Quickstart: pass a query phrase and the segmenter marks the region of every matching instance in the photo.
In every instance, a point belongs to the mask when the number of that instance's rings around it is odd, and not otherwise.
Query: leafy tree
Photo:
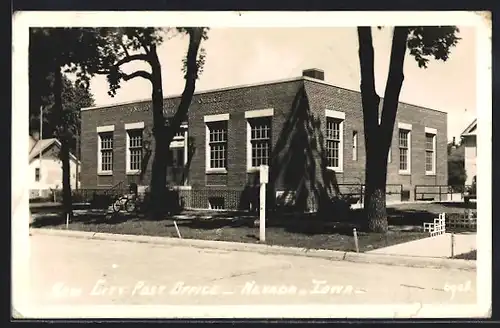
[[[74,137],[75,127],[71,106],[65,107],[65,103],[74,96],[63,95],[64,83],[63,72],[77,73],[77,86],[87,89],[89,81],[92,75],[88,70],[89,64],[98,62],[97,41],[93,29],[85,28],[30,28],[29,59],[30,110],[34,111],[51,103],[52,122],[54,129],[54,136],[58,138],[61,143],[60,157],[62,162],[63,206],[66,214],[72,214],[72,208],[70,178],[70,168],[69,157],[71,141]]]
[[[388,228],[386,206],[387,161],[399,100],[400,93],[404,79],[403,66],[407,49],[414,58],[420,68],[426,68],[431,57],[437,60],[447,61],[452,47],[459,42],[458,28],[453,26],[395,27],[393,31],[393,35],[388,77],[382,107],[382,111],[380,123],[378,123],[380,99],[375,88],[374,61],[374,54],[371,27],[357,27],[359,46],[359,57],[361,76],[361,89],[366,155],[365,175],[365,212],[367,216],[368,227],[371,231],[386,232]]]
[[[458,146],[453,143],[448,143],[448,163],[447,161],[448,169],[448,185],[452,186],[453,190],[458,192],[458,191],[462,190],[466,180],[467,174],[466,174],[464,158],[465,156],[465,147],[463,144]]]
[[[167,150],[182,121],[187,115],[195,89],[195,83],[203,69],[205,58],[205,50],[199,47],[202,41],[207,39],[208,28],[198,27],[191,27],[170,29],[154,28],[127,28],[99,28],[97,32],[98,38],[99,57],[100,59],[90,71],[106,75],[110,86],[109,95],[114,96],[119,88],[122,81],[128,81],[135,78],[143,78],[151,83],[152,91],[152,103],[153,125],[152,133],[155,141],[154,146],[154,156],[152,165],[151,188],[152,213],[154,217],[159,218],[163,212],[166,194],[168,154]],[[186,57],[183,61],[183,69],[186,80],[180,103],[174,116],[170,122],[165,121],[163,107],[163,92],[161,66],[157,52],[158,46],[162,44],[166,35],[171,32],[189,36],[189,43]],[[132,62],[140,62],[149,64],[151,71],[137,70],[129,74],[123,73],[122,65]]]
[[[464,160],[463,159],[459,159],[453,158],[455,159],[449,159],[447,164],[448,166],[448,185],[449,185],[456,188],[457,187],[461,188],[465,183],[467,176],[464,164]]]
[[[68,126],[68,131],[70,135],[69,146],[70,152],[79,157],[77,149],[77,138],[80,134],[80,109],[86,107],[90,107],[95,105],[93,96],[88,89],[84,88],[73,82],[65,75],[63,75],[62,105],[64,110],[65,118],[64,116],[65,125]],[[42,118],[43,122],[42,129],[43,136],[39,138],[48,138],[56,136],[57,128],[55,124],[57,121],[57,112],[54,107],[54,98],[52,90],[53,84],[53,75],[51,74],[46,79],[41,80],[43,84],[33,85],[33,88],[30,88],[30,131],[37,131],[40,127],[40,105],[42,108]],[[39,90],[48,87],[48,94],[43,97],[38,94],[38,99],[34,94],[38,92],[31,89]]]

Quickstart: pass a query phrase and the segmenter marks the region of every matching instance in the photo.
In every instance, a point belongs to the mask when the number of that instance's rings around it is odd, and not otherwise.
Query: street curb
[[[447,269],[453,269],[467,271],[476,271],[476,261],[470,260],[439,258],[417,257],[404,256],[348,252],[328,250],[315,250],[293,247],[274,246],[268,245],[244,243],[233,242],[175,238],[139,235],[126,235],[94,232],[76,231],[56,229],[31,228],[32,235],[38,234],[42,235],[61,236],[77,238],[101,240],[122,241],[175,246],[185,246],[197,248],[214,249],[226,251],[235,251],[256,252],[265,254],[288,255],[321,258],[333,261],[344,261],[357,263],[376,264],[422,268]]]

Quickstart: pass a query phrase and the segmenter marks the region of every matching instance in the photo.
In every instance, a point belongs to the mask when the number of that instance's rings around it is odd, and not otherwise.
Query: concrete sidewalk
[[[446,233],[441,235],[417,240],[388,247],[382,248],[367,252],[371,254],[399,255],[440,258],[448,258],[452,256],[452,251],[451,244],[452,238],[450,233]],[[477,249],[476,238],[476,233],[460,233],[458,234],[454,234],[454,240],[453,255],[457,255],[469,252]]]

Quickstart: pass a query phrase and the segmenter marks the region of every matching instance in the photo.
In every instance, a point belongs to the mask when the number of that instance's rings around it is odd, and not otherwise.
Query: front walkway
[[[451,243],[451,233],[445,233],[445,234],[433,237],[426,238],[382,248],[367,252],[368,253],[391,255],[419,256],[426,257],[433,257],[446,258],[452,256]],[[477,249],[476,240],[476,233],[458,233],[454,235],[454,246],[453,255],[457,255],[469,252]]]

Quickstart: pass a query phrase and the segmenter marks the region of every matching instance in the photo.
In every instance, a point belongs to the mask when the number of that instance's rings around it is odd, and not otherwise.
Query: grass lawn
[[[475,260],[477,260],[477,250],[473,250],[473,251],[466,253],[457,255],[452,258],[456,259]]]
[[[390,231],[386,234],[364,232],[361,227],[362,214],[360,210],[354,210],[348,222],[324,222],[304,215],[300,217],[277,217],[270,214],[266,226],[266,244],[297,247],[308,249],[326,249],[344,251],[355,251],[353,228],[358,229],[359,250],[363,252],[427,237],[429,233],[423,233],[421,229],[423,222],[430,222],[441,212],[460,214],[465,209],[439,204],[402,204],[388,208]],[[256,216],[243,213],[196,211],[185,211],[183,215],[175,217],[177,225],[183,238],[251,243],[258,243],[259,229],[254,223]],[[142,217],[123,215],[108,217],[103,214],[94,213],[75,216],[69,225],[70,230],[123,234],[177,237],[172,217],[157,221]],[[65,229],[65,219],[57,216],[43,216],[35,220],[33,227]]]

